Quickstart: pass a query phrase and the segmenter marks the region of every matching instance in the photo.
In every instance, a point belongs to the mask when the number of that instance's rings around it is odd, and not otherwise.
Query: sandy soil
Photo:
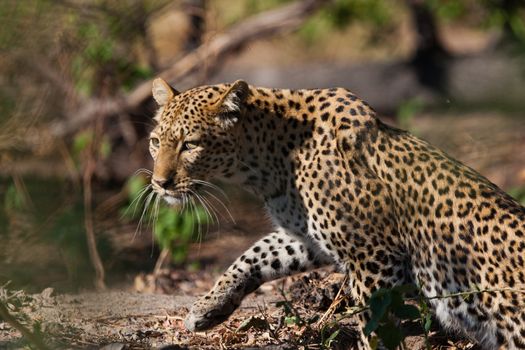
[[[17,312],[26,316],[28,325],[38,323],[44,338],[52,349],[104,349],[108,350],[133,349],[303,349],[351,349],[357,338],[355,316],[341,318],[345,312],[352,310],[352,302],[341,295],[337,298],[344,276],[329,269],[321,269],[316,271],[277,281],[267,284],[245,299],[241,307],[223,324],[207,332],[191,333],[184,328],[183,319],[196,294],[204,293],[212,279],[207,274],[165,270],[157,276],[146,275],[138,276],[135,283],[135,291],[88,292],[75,295],[55,295],[51,289],[46,289],[40,294],[28,296],[17,294],[23,305]],[[432,330],[429,342],[433,349],[474,349],[473,345],[467,341],[443,334],[437,328]],[[0,322],[0,349],[17,349],[25,345],[18,332],[12,330],[7,324]],[[425,340],[420,326],[417,322],[404,325],[405,332],[409,335],[406,340],[408,349],[425,349]],[[331,343],[327,340],[335,331],[340,331]],[[177,281],[169,289],[164,280]],[[335,308],[334,299],[339,300]],[[192,296],[184,291],[192,291]],[[338,318],[338,324],[333,323]]]

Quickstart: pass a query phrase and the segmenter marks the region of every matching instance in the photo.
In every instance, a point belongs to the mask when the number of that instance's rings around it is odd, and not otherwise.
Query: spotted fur
[[[264,282],[326,264],[335,264],[348,273],[353,298],[364,303],[374,290],[411,282],[417,283],[428,298],[480,288],[492,290],[465,299],[460,297],[430,300],[436,315],[443,326],[459,331],[476,341],[485,349],[525,349],[525,295],[521,290],[525,289],[525,208],[481,175],[427,143],[406,132],[383,124],[368,105],[346,89],[338,88],[323,90],[288,90],[257,88],[240,81],[230,84],[198,87],[179,94],[159,79],[153,93],[161,106],[152,135],[151,153],[155,161],[152,185],[171,204],[200,189],[196,180],[222,179],[243,186],[263,199],[275,225],[275,231],[256,243],[231,265],[209,293],[194,304],[185,321],[189,330],[205,330],[225,320],[238,306],[245,295],[255,290]],[[360,348],[369,349],[368,339],[362,334]],[[367,322],[367,313],[361,316],[361,327]]]

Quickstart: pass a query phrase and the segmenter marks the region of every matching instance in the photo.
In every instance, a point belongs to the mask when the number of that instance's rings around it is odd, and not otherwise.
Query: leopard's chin
[[[165,195],[162,197],[165,201],[165,202],[169,204],[170,205],[181,205],[182,203],[182,198],[169,195]]]

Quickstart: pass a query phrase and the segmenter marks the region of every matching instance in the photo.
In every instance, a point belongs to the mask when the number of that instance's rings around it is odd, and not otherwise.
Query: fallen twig
[[[346,273],[336,296],[329,307],[323,315],[317,322],[316,327],[318,328],[323,326],[326,320],[334,314],[337,308],[341,302],[347,298],[348,297],[344,294],[344,290],[348,281],[348,276]]]

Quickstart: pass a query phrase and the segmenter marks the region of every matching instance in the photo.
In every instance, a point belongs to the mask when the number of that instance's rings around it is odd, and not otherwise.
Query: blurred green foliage
[[[156,63],[147,30],[149,17],[171,1],[165,0],[114,1],[108,0],[78,1],[28,0],[4,2],[0,8],[0,21],[3,25],[0,29],[0,77],[0,122],[8,120],[10,116],[24,108],[30,109],[36,102],[47,96],[47,103],[40,112],[43,119],[55,118],[62,112],[60,107],[69,103],[64,98],[64,91],[49,89],[49,81],[41,78],[62,79],[64,88],[74,87],[76,91],[70,91],[83,96],[104,96],[117,94],[122,90],[128,90],[144,79],[153,76]],[[56,97],[57,103],[51,103]]]
[[[313,16],[318,18],[313,20],[316,21],[320,18],[329,23],[335,28],[343,28],[353,21],[359,21],[370,22],[375,24],[381,26],[389,22],[389,12],[391,0],[334,0],[327,3],[320,13]],[[237,12],[235,20],[239,20],[240,18],[279,6],[294,1],[288,0],[270,0],[266,1],[254,0],[246,0],[242,2],[241,10]]]
[[[65,290],[76,289],[90,285],[93,272],[88,253],[84,223],[83,200],[81,192],[60,180],[44,180],[35,178],[25,179],[18,180],[25,185],[23,190],[12,182],[7,181],[0,186],[0,230],[4,244],[0,246],[0,284],[12,281],[13,287],[34,290],[50,285]],[[105,235],[99,234],[97,243],[99,251],[103,258],[108,258],[113,250]]]
[[[8,181],[0,183],[0,235],[5,243],[0,248],[0,284],[11,281],[14,287],[32,290],[51,285],[62,290],[76,289],[90,285],[93,273],[88,252],[84,222],[84,212],[82,192],[61,181],[31,179],[24,182],[27,189],[22,193],[13,182]],[[178,264],[185,263],[189,245],[199,239],[200,230],[209,224],[205,210],[201,206],[193,205],[181,212],[160,203],[156,213],[151,205],[142,219],[152,224],[153,237],[160,248],[169,250],[172,261]],[[110,261],[113,253],[113,248],[102,226],[97,224],[97,247],[103,261]],[[133,175],[126,184],[126,191],[131,202],[139,197],[146,184],[145,178]],[[128,218],[136,218],[141,212],[133,212],[134,206],[130,206]],[[78,142],[80,150],[86,145],[83,140]],[[38,264],[32,264],[33,258]]]
[[[525,3],[521,0],[483,0],[479,1],[471,0],[426,0],[427,5],[437,16],[450,22],[457,21],[463,21],[467,19],[472,23],[477,23],[478,26],[490,29],[495,29],[502,30],[507,39],[520,46],[525,45]]]
[[[84,223],[84,208],[80,198],[77,201],[60,212],[56,216],[46,232],[43,232],[42,239],[58,249],[68,276],[68,283],[76,288],[89,285],[93,271],[90,261],[87,244]],[[97,237],[97,247],[100,254],[103,258],[108,257],[112,251],[111,245],[100,231]]]
[[[446,20],[451,21],[458,19],[466,14],[469,8],[468,1],[462,0],[449,0],[445,1],[441,0],[426,0],[427,5],[437,16]]]
[[[349,24],[357,23],[367,26],[378,35],[371,35],[371,39],[377,37],[381,31],[387,30],[400,14],[395,8],[401,4],[397,1],[393,0],[332,0],[321,11],[304,24],[300,34],[308,41],[312,42],[321,38],[323,33],[346,28]],[[463,23],[467,18],[469,23],[484,28],[509,29],[511,34],[520,41],[525,41],[525,2],[518,0],[425,0],[425,4],[437,17],[449,22],[459,22]],[[230,24],[250,15],[291,2],[291,0],[270,0],[266,1],[252,0],[229,1],[233,4],[223,14],[226,18],[225,23]]]
[[[72,29],[69,34],[75,42],[83,43],[71,59],[71,66],[76,85],[80,91],[86,94],[94,94],[100,87],[101,79],[107,79],[107,77],[100,77],[100,74],[108,75],[115,80],[115,87],[127,90],[133,87],[136,83],[152,76],[154,72],[154,62],[149,62],[141,56],[141,52],[137,49],[137,45],[143,44],[147,39],[146,22],[151,12],[164,5],[168,1],[139,1],[127,2],[99,1],[97,7],[97,13],[95,20],[74,14],[70,14],[70,25]]]
[[[23,210],[27,208],[27,203],[24,196],[18,191],[13,183],[9,183],[7,186],[4,197],[4,207],[6,211]]]
[[[381,0],[335,0],[306,22],[299,31],[300,35],[307,43],[312,44],[320,39],[334,30],[341,30],[354,23],[358,23],[367,27],[370,32],[370,40],[375,41],[382,37],[382,31],[389,27],[392,23],[392,10],[387,1]]]
[[[15,113],[34,115],[34,111],[28,112],[41,98],[46,101],[39,112],[44,121],[61,115],[63,105],[67,105],[63,91],[45,88],[50,86],[43,75],[58,77],[74,87],[76,94],[87,96],[101,96],[114,95],[130,89],[139,82],[154,75],[159,69],[153,44],[148,32],[149,22],[155,20],[154,15],[173,2],[169,0],[144,0],[122,1],[103,0],[77,1],[28,0],[5,2],[0,8],[0,51],[3,55],[0,59],[0,123]],[[306,47],[316,47],[334,31],[356,24],[366,27],[367,39],[372,42],[392,40],[393,28],[406,19],[408,3],[394,0],[334,0],[327,3],[324,8],[305,22],[299,32],[299,37],[303,39]],[[432,12],[445,21],[501,30],[525,51],[525,2],[518,0],[424,0]],[[220,29],[256,13],[292,2],[292,0],[211,0],[206,3],[206,20],[211,31]],[[26,103],[21,103],[23,98],[27,98]],[[34,74],[39,70],[45,73]],[[175,4],[181,6],[184,2]]]
[[[335,28],[343,28],[353,21],[362,21],[371,24],[380,28],[383,28],[390,23],[391,18],[388,4],[389,3],[383,0],[335,0],[325,10],[321,15],[325,17]]]
[[[147,183],[144,177],[137,175],[130,178],[127,183],[126,187],[129,203],[123,212],[126,217],[133,217],[142,216],[141,220],[152,223],[153,235],[162,250],[169,250],[172,261],[177,264],[185,262],[187,256],[189,245],[197,239],[201,239],[201,225],[209,225],[209,218],[205,210],[200,206],[194,203],[188,204],[182,208],[177,209],[167,206],[162,203],[158,203],[154,200],[145,199],[145,207],[142,212],[137,211],[137,206],[141,205],[141,203],[146,195],[146,189]]]
[[[508,190],[508,193],[519,202],[521,203],[521,205],[525,206],[525,186],[517,186],[519,187],[514,187]]]
[[[424,103],[420,99],[414,98],[416,99],[411,99],[406,101],[399,106],[397,112],[396,117],[397,123],[401,129],[407,130],[413,132],[411,133],[417,134],[417,130],[415,130],[413,126],[414,118],[422,111],[424,107]]]
[[[155,238],[161,248],[169,250],[173,263],[180,264],[185,262],[190,244],[195,241],[195,234],[198,230],[198,226],[207,223],[208,218],[205,212],[202,208],[198,207],[191,211],[186,210],[179,213],[171,208],[164,206],[159,209],[158,216],[153,229]]]
[[[75,161],[79,164],[83,160],[83,156],[86,151],[88,151],[89,147],[93,146],[94,137],[95,137],[93,130],[89,129],[88,130],[84,130],[76,134],[73,140],[72,147],[72,156]],[[110,154],[111,150],[111,145],[108,139],[107,135],[102,135],[102,139],[98,142],[97,146],[97,150],[96,154],[98,158],[103,159],[107,158]]]

